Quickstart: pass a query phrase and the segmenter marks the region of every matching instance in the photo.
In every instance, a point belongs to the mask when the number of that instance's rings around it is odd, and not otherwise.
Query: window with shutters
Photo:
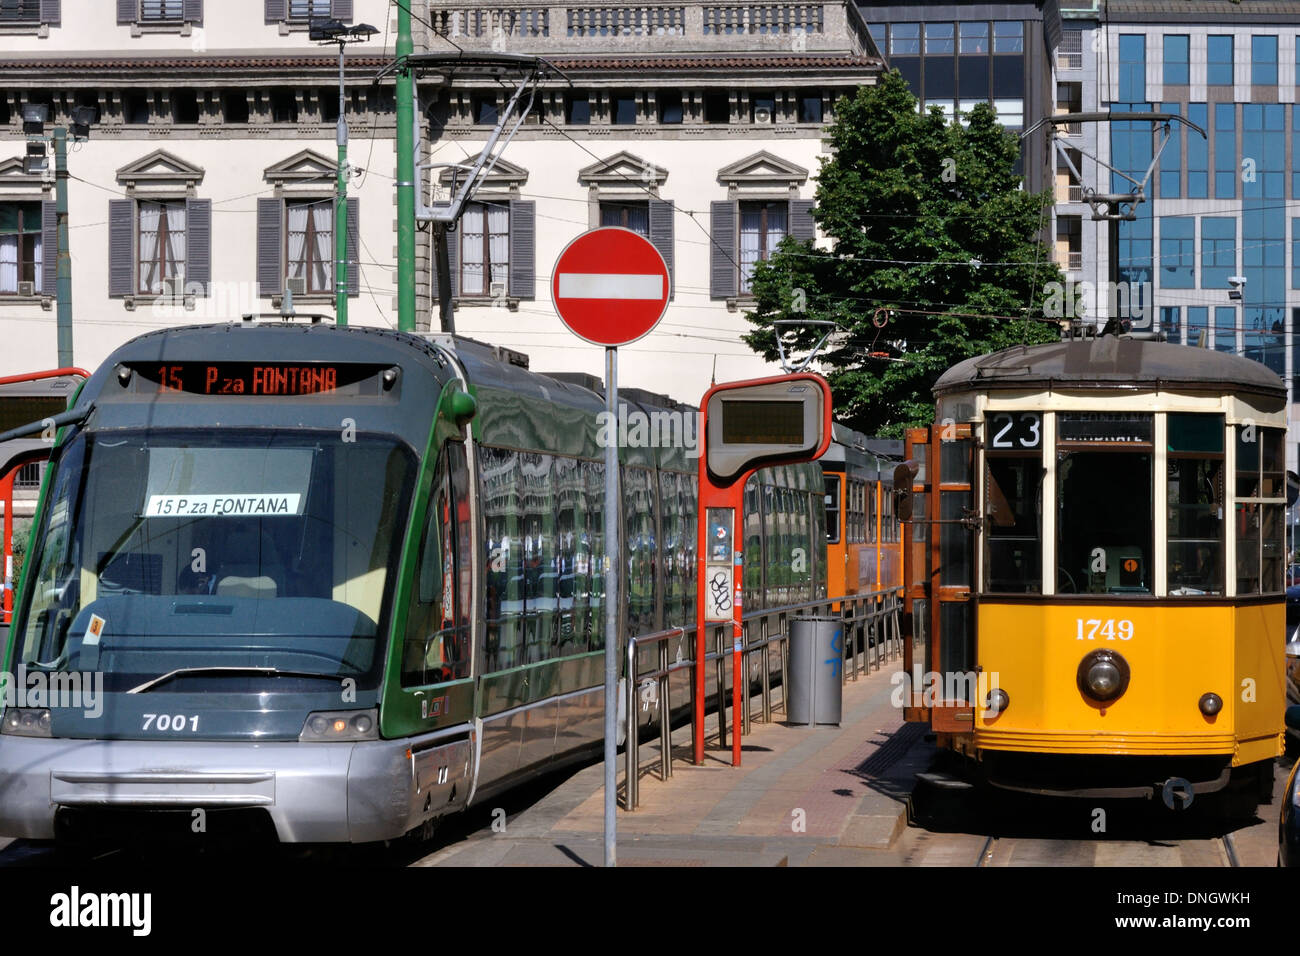
[[[602,159],[580,170],[578,174],[579,183],[589,189],[588,221],[591,227],[622,227],[637,233],[651,242],[663,258],[670,277],[670,299],[674,294],[674,222],[676,211],[673,201],[659,198],[669,176],[669,171],[656,163],[624,150]]]
[[[112,297],[125,299],[129,310],[137,298],[152,296],[184,297],[187,305],[192,297],[208,295],[211,279],[211,200],[173,197],[163,196],[109,201],[109,293]],[[51,281],[47,267],[47,284]]]
[[[192,26],[203,23],[203,0],[116,0],[118,25],[131,25],[133,35],[140,35],[144,33],[173,32],[188,34]]]
[[[179,279],[183,281],[187,254],[186,239],[186,202],[182,200],[165,202],[142,201],[138,203],[137,215],[138,293],[157,295],[164,293],[164,279]]]
[[[32,283],[32,294],[40,294],[43,290],[43,260],[44,252],[41,202],[0,202],[0,296],[13,296],[19,294],[25,283]]]
[[[745,296],[751,293],[750,285],[755,263],[768,259],[788,232],[788,203],[784,201],[743,201],[739,203],[740,221],[740,293]]]
[[[0,33],[38,33],[43,36],[47,34],[49,26],[58,26],[61,22],[61,0],[0,0]]]
[[[287,265],[287,276],[291,279],[304,279],[304,294],[328,294],[333,292],[332,278],[334,253],[333,226],[333,199],[315,201],[286,201],[286,242],[285,261]]]
[[[510,232],[509,202],[473,202],[467,204],[460,222],[460,293],[466,297],[501,297],[493,292],[508,289]]]
[[[534,300],[536,295],[535,256],[535,201],[485,195],[476,202],[468,203],[456,230],[449,233],[447,246],[452,298],[469,305],[503,305],[514,311],[521,300]],[[506,168],[494,186],[521,185],[527,174],[511,164],[505,164]],[[432,291],[435,299],[439,296],[436,263],[431,270]]]
[[[264,19],[267,24],[278,24],[282,33],[308,30],[312,19],[332,19],[350,23],[353,19],[354,0],[264,0]]]
[[[166,150],[156,150],[119,168],[114,175],[127,198],[109,200],[109,296],[126,300],[128,310],[136,298],[143,296],[185,296],[206,295],[210,286],[211,200],[197,198],[196,193],[206,174],[203,169]]]
[[[806,181],[807,171],[785,160],[764,151],[722,169],[718,175],[720,184],[727,186],[731,198],[710,203],[710,299],[726,299],[731,308],[737,298],[751,295],[750,283],[756,263],[769,258],[787,235],[801,242],[814,241],[816,234],[812,200],[796,199],[798,185]]]

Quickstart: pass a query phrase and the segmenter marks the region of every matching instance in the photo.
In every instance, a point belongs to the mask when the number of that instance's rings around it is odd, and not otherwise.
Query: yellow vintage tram
[[[941,746],[962,757],[981,780],[1008,789],[1091,797],[1153,796],[1185,805],[1193,794],[1220,790],[1235,778],[1267,801],[1284,730],[1284,635],[1285,390],[1281,380],[1261,364],[1231,355],[1154,341],[1105,336],[1001,351],[959,363],[937,380],[936,424],[909,432],[906,453],[914,473],[905,543],[906,621],[910,631],[904,698],[907,720],[930,722]]]

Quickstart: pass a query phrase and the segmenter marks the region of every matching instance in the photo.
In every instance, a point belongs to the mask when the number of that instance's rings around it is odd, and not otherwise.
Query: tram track
[[[1004,838],[997,835],[989,835],[984,841],[973,864],[974,868],[990,868],[996,865],[994,861],[995,850],[1001,845]],[[1232,833],[1227,833],[1215,839],[1221,849],[1228,868],[1240,868],[1241,863]],[[1136,852],[1140,852],[1153,844],[1148,841],[1118,841],[1113,845],[1123,847],[1132,847]],[[1006,838],[1013,852],[1018,845],[1045,842],[1029,838],[1013,837]],[[1082,844],[1090,841],[1069,841]],[[1009,860],[1010,852],[1004,859]],[[1008,865],[1005,861],[1002,865]]]

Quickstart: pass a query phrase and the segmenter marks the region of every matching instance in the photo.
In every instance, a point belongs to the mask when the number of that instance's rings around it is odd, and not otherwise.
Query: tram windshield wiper
[[[130,694],[146,692],[177,677],[204,674],[224,676],[233,676],[239,674],[256,674],[268,676],[309,678],[337,683],[344,678],[326,673],[282,669],[268,666],[199,666],[176,669],[158,676],[126,691]]]

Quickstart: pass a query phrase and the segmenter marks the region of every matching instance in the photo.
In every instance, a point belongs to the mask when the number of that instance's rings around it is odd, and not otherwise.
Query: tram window
[[[588,629],[590,636],[589,650],[595,651],[604,648],[604,603],[605,591],[603,567],[604,556],[603,519],[604,497],[604,463],[583,461],[578,464],[582,473],[586,508],[586,533],[587,545],[579,552],[579,567],[586,565],[589,569],[590,607]]]
[[[581,469],[577,460],[557,457],[553,466],[557,501],[556,544],[557,575],[556,586],[560,657],[586,651],[589,637],[586,626],[589,609],[589,561],[584,561],[585,516]]]
[[[900,540],[899,533],[899,524],[895,514],[895,503],[893,495],[888,493],[888,489],[882,489],[881,505],[882,517],[882,537],[886,543],[896,543]]]
[[[682,554],[683,562],[681,570],[684,593],[684,621],[691,622],[695,620],[696,589],[694,585],[697,554],[696,517],[698,510],[698,478],[694,475],[683,475],[680,480],[683,491],[682,511],[686,532],[683,536]]]
[[[468,556],[462,538],[468,535],[468,515],[464,493],[464,448],[458,443],[449,443],[437,466],[428,505],[417,573],[417,585],[408,609],[401,678],[404,687],[434,684],[467,677],[469,666],[469,632],[466,606],[468,599],[465,561]]]
[[[554,511],[551,481],[552,456],[528,453],[520,455],[523,489],[521,524],[523,562],[523,593],[524,663],[534,663],[550,656],[556,644],[554,640],[555,616]]]
[[[986,460],[984,513],[987,518],[985,591],[997,593],[1042,593],[1041,557],[1041,491],[1043,468],[1041,456],[995,455],[990,453]]]
[[[764,606],[761,593],[764,570],[764,531],[770,539],[776,531],[770,511],[765,516],[761,510],[765,497],[764,488],[755,477],[746,483],[744,494],[744,557],[743,580],[744,584],[743,607],[748,610],[758,609]],[[776,543],[768,541],[768,551],[770,555]]]
[[[523,604],[522,582],[523,576],[519,521],[519,499],[521,484],[518,452],[484,446],[480,450],[483,513],[485,518],[487,567],[486,576],[486,655],[485,670],[499,670],[515,666],[517,662],[520,621]]]
[[[1167,466],[1168,512],[1167,535],[1168,593],[1172,596],[1224,593],[1224,421],[1222,416],[1170,413],[1167,418],[1168,461]]]
[[[1057,470],[1057,593],[1150,594],[1152,590],[1153,512],[1152,454],[1125,449],[1101,451],[1061,450]]]
[[[654,631],[655,577],[655,499],[652,472],[642,468],[625,468],[623,494],[628,507],[625,513],[627,575],[625,579],[627,583],[628,632],[634,635]]]
[[[827,527],[826,536],[827,542],[832,544],[840,542],[840,530],[839,523],[841,478],[837,475],[826,474],[825,479],[825,497],[826,523]]]
[[[800,546],[806,553],[802,561],[796,568],[800,585],[800,601],[813,601],[813,586],[816,580],[816,560],[814,556],[818,550],[813,546],[820,543],[812,536],[815,525],[813,518],[813,495],[801,492],[796,495],[798,510],[798,528],[800,528]]]
[[[785,518],[778,490],[772,485],[762,485],[763,513],[764,556],[763,563],[765,574],[763,585],[763,599],[767,608],[782,603],[785,578],[782,557],[786,547]]]
[[[1279,429],[1243,425],[1235,427],[1236,447],[1236,504],[1234,527],[1237,543],[1237,590],[1239,595],[1258,593],[1275,593],[1283,591],[1285,487],[1283,465],[1283,432]]]
[[[869,520],[870,516],[870,508],[867,498],[867,487],[864,481],[858,480],[854,482],[855,496],[854,514],[855,518],[855,530],[854,543],[866,543],[870,538]]]
[[[661,471],[659,475],[659,498],[661,510],[662,548],[662,576],[664,627],[672,627],[684,620],[684,598],[686,583],[682,574],[685,564],[683,536],[690,531],[683,512],[685,497],[680,486],[682,475],[668,471]]]

